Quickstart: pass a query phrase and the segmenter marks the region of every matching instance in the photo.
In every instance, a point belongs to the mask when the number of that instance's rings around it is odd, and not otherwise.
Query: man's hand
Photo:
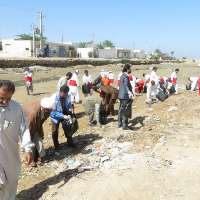
[[[133,93],[132,92],[128,92],[129,98],[132,99],[133,99]]]
[[[26,152],[25,155],[25,162],[28,166],[29,165],[33,162],[33,156],[31,152]]]

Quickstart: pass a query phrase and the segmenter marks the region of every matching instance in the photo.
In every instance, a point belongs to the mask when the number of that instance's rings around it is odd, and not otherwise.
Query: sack
[[[158,100],[162,101],[162,102],[166,100],[168,98],[168,94],[164,92],[164,91],[160,89],[157,95]]]
[[[88,85],[87,84],[83,84],[85,85],[82,85],[82,90],[83,94],[89,94],[90,93],[90,89]]]
[[[101,76],[98,76],[93,82],[93,86],[94,90],[98,90],[102,85],[102,83]]]
[[[76,117],[74,116],[73,115],[72,120],[64,120],[62,123],[63,129],[65,130],[64,132],[66,137],[72,137],[73,134],[76,133],[79,128],[78,121]]]
[[[191,90],[191,83],[187,83],[189,84],[186,84],[186,90]]]

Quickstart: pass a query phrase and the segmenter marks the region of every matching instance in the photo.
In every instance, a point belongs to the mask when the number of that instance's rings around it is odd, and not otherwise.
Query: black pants
[[[121,127],[125,128],[128,127],[128,118],[131,118],[132,102],[132,100],[130,99],[120,99],[120,104],[118,116],[118,126]]]
[[[59,145],[58,138],[58,132],[60,123],[62,123],[62,122],[57,123],[57,124],[53,122],[52,123],[52,137],[55,149],[56,147],[57,149]],[[72,144],[73,142],[72,136],[68,134],[68,130],[67,130],[63,128],[63,130],[66,138],[67,138],[67,142],[68,144]],[[62,127],[63,127],[63,123],[62,125]]]

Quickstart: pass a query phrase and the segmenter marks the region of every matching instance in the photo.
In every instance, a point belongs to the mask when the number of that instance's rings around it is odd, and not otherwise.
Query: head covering
[[[40,104],[42,108],[48,109],[52,109],[54,104],[54,99],[50,97],[44,97],[43,99],[42,97]]]

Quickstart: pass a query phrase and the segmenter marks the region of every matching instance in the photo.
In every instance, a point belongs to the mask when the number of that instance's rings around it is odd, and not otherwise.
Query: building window
[[[29,48],[25,48],[26,51],[29,51]]]
[[[2,51],[3,50],[2,43],[1,41],[0,43],[0,51]]]

